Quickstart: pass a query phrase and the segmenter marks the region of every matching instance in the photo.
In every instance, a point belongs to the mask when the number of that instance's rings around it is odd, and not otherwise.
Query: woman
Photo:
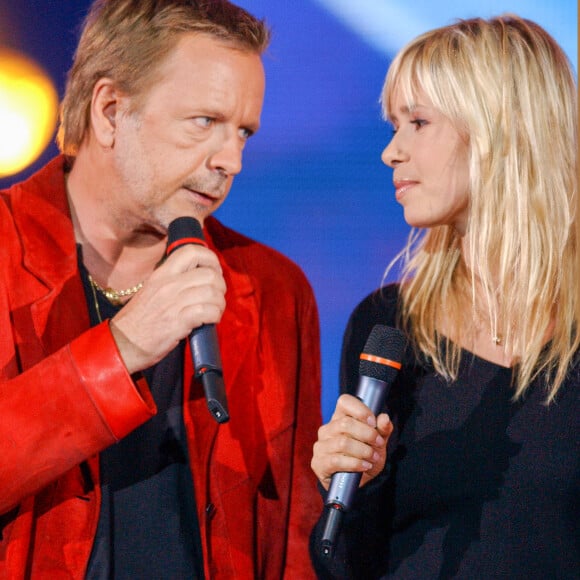
[[[319,546],[324,516],[312,535],[311,554],[320,577],[393,578],[580,578],[580,374],[578,362],[580,305],[576,162],[577,152],[577,90],[573,72],[561,48],[539,25],[512,15],[488,20],[472,19],[426,33],[410,43],[396,57],[389,70],[381,97],[386,118],[394,125],[394,136],[381,157],[392,170],[396,196],[413,231],[403,252],[402,283],[380,289],[362,301],[351,316],[344,338],[340,396],[332,420],[320,429],[312,461],[313,470],[327,491],[333,472],[362,472],[361,487],[346,515],[335,557],[324,557]],[[389,393],[385,412],[376,417],[355,396],[358,378],[358,357],[373,326],[378,323],[403,328],[409,341],[401,370]]]

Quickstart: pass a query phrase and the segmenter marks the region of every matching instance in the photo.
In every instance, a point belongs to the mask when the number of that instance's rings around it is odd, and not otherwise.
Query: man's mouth
[[[183,186],[185,190],[191,193],[195,200],[199,202],[207,205],[211,205],[220,199],[219,194],[212,193],[208,193],[203,191],[197,190],[191,187],[187,186]]]

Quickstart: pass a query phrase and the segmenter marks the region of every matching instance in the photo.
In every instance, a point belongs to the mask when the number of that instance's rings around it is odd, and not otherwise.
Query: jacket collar
[[[23,183],[15,185],[10,191],[15,222],[21,237],[23,249],[23,262],[27,270],[41,282],[45,291],[35,291],[31,307],[38,336],[44,337],[48,319],[56,315],[63,317],[61,328],[70,329],[70,333],[55,339],[58,344],[46,345],[49,351],[69,341],[88,327],[88,315],[84,306],[84,295],[78,271],[76,245],[67,197],[65,181],[66,160],[64,156],[58,156],[37,173]],[[205,227],[208,246],[217,253],[222,266],[228,290],[226,296],[227,306],[221,322],[217,327],[221,350],[228,353],[224,371],[226,379],[234,383],[247,362],[255,359],[260,325],[258,297],[255,290],[255,285],[244,258],[249,253],[240,251],[240,245],[253,243],[246,238],[234,239],[231,231],[213,218],[207,218]],[[81,316],[78,307],[71,307],[71,303],[83,305]],[[62,295],[67,300],[56,300]]]
[[[59,155],[41,170],[26,181],[15,186],[10,192],[15,222],[20,233],[23,246],[23,262],[27,269],[46,285],[48,289],[59,288],[77,270],[75,240],[65,186],[65,158]]]
[[[53,352],[84,331],[89,323],[81,281],[77,274],[77,259],[74,233],[67,199],[65,183],[65,157],[59,156],[26,181],[12,187],[9,192],[15,224],[20,236],[23,266],[37,281],[26,283],[26,300],[29,305],[36,334],[40,338],[46,352]]]

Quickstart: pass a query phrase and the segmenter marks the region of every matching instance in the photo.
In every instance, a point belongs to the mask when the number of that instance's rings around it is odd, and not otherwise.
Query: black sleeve
[[[345,514],[342,531],[333,557],[323,556],[321,549],[321,541],[325,520],[325,511],[315,526],[310,539],[310,554],[316,573],[320,579],[340,579],[371,578],[379,576],[385,565],[388,527],[390,519],[386,513],[389,509],[389,495],[385,493],[385,485],[388,480],[388,467],[384,472],[357,492],[353,506]],[[340,392],[354,394],[357,389],[359,370],[359,358],[374,324],[397,326],[398,287],[393,285],[376,291],[364,299],[351,314],[343,339],[340,373]]]

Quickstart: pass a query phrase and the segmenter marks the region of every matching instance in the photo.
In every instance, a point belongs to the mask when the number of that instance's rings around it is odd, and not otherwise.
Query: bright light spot
[[[13,51],[2,49],[0,53],[0,177],[10,176],[19,172],[35,161],[48,144],[54,133],[56,125],[58,105],[58,95],[50,79],[40,67],[28,58]]]
[[[576,70],[578,53],[578,29],[577,24],[578,6],[576,0],[536,0],[532,2],[528,0],[444,0],[437,2],[431,0],[416,0],[412,3],[395,0],[315,0],[358,34],[366,42],[377,50],[391,57],[407,43],[420,34],[437,27],[452,24],[458,18],[469,18],[477,16],[487,18],[510,12],[535,21],[542,25],[557,41],[567,54]]]

